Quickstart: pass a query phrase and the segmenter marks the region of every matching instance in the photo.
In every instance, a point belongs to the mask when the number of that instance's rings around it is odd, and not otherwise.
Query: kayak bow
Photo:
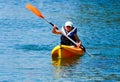
[[[70,58],[76,56],[82,56],[83,55],[85,51],[81,48],[79,48],[72,46],[61,45],[57,45],[57,46],[53,48],[52,53],[52,57],[65,58]]]

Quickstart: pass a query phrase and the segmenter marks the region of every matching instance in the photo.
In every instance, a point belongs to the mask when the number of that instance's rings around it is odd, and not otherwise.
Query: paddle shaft
[[[47,20],[48,19],[42,18],[51,25],[53,26],[55,25]]]

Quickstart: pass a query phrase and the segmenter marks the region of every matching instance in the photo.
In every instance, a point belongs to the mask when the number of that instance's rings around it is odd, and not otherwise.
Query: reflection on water
[[[65,58],[64,59],[60,58],[52,57],[52,63],[53,67],[57,68],[55,70],[55,74],[56,76],[54,77],[58,78],[62,78],[69,77],[67,76],[72,74],[72,70],[70,68],[68,71],[69,66],[71,68],[77,65],[80,59],[80,56],[75,56],[77,57],[67,58],[69,59]],[[66,69],[67,69],[67,70],[66,71]]]
[[[78,62],[80,57],[77,56],[77,57],[68,58],[67,60],[67,58],[63,59],[54,57],[52,58],[52,62],[53,66],[70,66],[76,64],[78,63],[76,62]]]

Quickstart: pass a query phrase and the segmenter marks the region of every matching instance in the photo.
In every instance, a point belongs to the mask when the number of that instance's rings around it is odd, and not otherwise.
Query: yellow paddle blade
[[[36,15],[41,18],[45,18],[44,17],[40,11],[35,7],[30,4],[28,4],[27,3],[26,8],[31,11]]]

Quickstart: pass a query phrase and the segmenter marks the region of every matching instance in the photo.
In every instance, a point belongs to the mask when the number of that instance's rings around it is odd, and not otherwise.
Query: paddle
[[[34,14],[43,19],[47,22],[53,26],[55,25],[53,24],[46,19],[45,18],[39,10],[35,7],[30,4],[28,4],[27,3],[26,8],[34,13]]]
[[[34,13],[34,14],[43,19],[47,22],[53,26],[54,26],[54,24],[50,22],[46,19],[45,18],[39,10],[35,7],[30,4],[28,4],[27,3],[26,8]],[[63,35],[76,45],[78,44],[69,37],[63,33],[62,32]],[[89,56],[93,56],[91,55],[87,52],[86,52]],[[83,49],[85,47],[82,46],[81,48]],[[58,29],[58,28],[57,27],[57,29]]]

